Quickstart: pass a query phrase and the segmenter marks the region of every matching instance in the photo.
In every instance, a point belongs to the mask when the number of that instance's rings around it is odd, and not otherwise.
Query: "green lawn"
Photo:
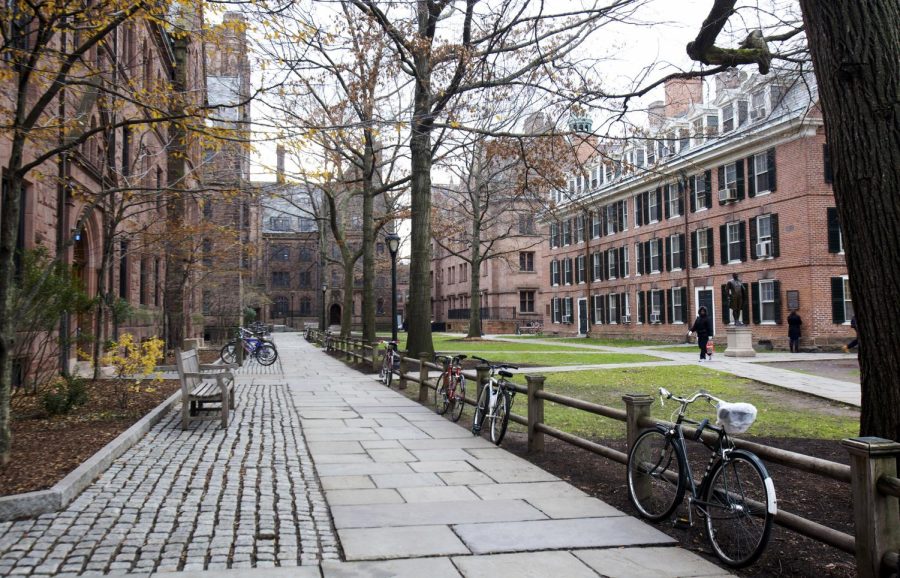
[[[526,364],[532,366],[546,367],[572,365],[592,365],[630,363],[641,363],[664,360],[651,356],[636,354],[612,353],[598,353],[590,352],[584,353],[570,352],[556,353],[522,352],[474,352],[475,354],[494,362],[505,362],[515,364]]]
[[[681,353],[697,353],[699,356],[699,350],[697,344],[690,344],[690,345],[663,347],[661,347],[654,350],[659,351]],[[717,342],[715,345],[715,353],[719,354],[724,352],[727,348],[724,343],[720,346]],[[757,354],[766,354],[779,353],[775,351],[756,349]]]
[[[560,342],[575,343],[587,345],[595,345],[613,347],[621,347],[625,348],[632,347],[644,347],[661,345],[665,345],[667,342],[647,340],[620,339],[608,338],[579,338],[559,338]]]
[[[656,398],[652,408],[653,417],[669,420],[678,406],[670,400],[661,408],[656,391],[662,385],[677,395],[687,396],[702,388],[728,401],[753,403],[759,411],[757,421],[746,435],[781,437],[801,437],[831,439],[856,436],[858,429],[858,414],[839,405],[804,396],[698,366],[672,366],[582,371],[548,374],[545,384],[546,390],[612,407],[625,408],[621,398],[625,393],[640,393],[652,395]],[[592,438],[623,438],[625,431],[623,423],[548,402],[545,406],[545,420],[548,425],[580,436]],[[698,419],[706,417],[715,422],[715,412],[713,406],[700,402],[691,406],[689,416]],[[516,381],[525,384],[524,376],[516,375]],[[524,406],[517,403],[517,410],[524,412]]]

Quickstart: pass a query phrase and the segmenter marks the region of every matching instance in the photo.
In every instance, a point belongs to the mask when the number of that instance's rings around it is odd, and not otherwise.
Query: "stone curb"
[[[7,521],[35,517],[41,514],[58,511],[67,506],[104,471],[108,468],[111,463],[138,442],[182,398],[180,388],[174,394],[89,458],[50,489],[9,496],[0,497],[0,521]]]

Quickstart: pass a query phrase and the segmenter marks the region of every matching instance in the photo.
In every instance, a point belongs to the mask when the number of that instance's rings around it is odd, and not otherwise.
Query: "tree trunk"
[[[374,198],[371,192],[373,188],[375,158],[371,139],[367,133],[363,162],[363,213],[362,217],[363,285],[362,312],[362,337],[365,342],[374,342],[376,333],[375,322],[375,255],[374,251],[375,239],[374,204]]]
[[[480,290],[480,270],[482,258],[481,251],[481,232],[482,220],[480,188],[473,192],[475,202],[473,204],[473,215],[471,236],[470,289],[470,315],[468,337],[481,337],[481,313]]]
[[[833,188],[844,237],[853,303],[859,329],[862,402],[860,435],[880,437],[900,441],[900,326],[900,202],[900,122],[897,96],[900,91],[900,34],[896,25],[900,20],[900,4],[895,0],[801,0],[805,28],[818,82],[818,91],[827,131],[834,178]]]
[[[341,326],[341,337],[345,338],[350,336],[352,329],[353,305],[354,281],[354,267],[355,261],[346,254],[343,263],[344,289],[342,305]]]
[[[421,353],[434,354],[431,330],[431,222],[431,182],[430,173],[432,164],[431,137],[431,123],[422,122],[422,118],[430,118],[427,95],[420,94],[421,81],[416,84],[416,102],[411,140],[410,144],[412,177],[411,192],[411,247],[409,277],[409,303],[405,312],[408,334],[407,349],[414,358]]]
[[[20,200],[23,183],[18,171],[21,166],[24,136],[20,131],[16,130],[12,142],[10,158],[7,167],[7,186],[2,188],[2,203],[0,203],[0,466],[8,463],[11,449],[10,412],[12,350],[14,346],[15,332],[11,311],[12,294],[15,281],[15,268],[14,257],[19,226]]]

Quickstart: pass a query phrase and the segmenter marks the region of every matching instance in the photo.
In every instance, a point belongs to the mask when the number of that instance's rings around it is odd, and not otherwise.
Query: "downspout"
[[[688,324],[692,318],[692,309],[690,306],[692,299],[691,274],[691,269],[692,265],[687,262],[692,257],[692,248],[690,245],[689,222],[690,206],[690,200],[683,197],[682,201],[685,209],[684,216],[684,229],[685,243],[684,252],[685,258],[682,266],[685,273],[686,284],[685,299],[683,306],[687,312]],[[679,175],[682,187],[682,191],[685,196],[689,195],[688,178],[685,171],[681,168]],[[685,343],[691,343],[686,331],[684,338]]]
[[[590,216],[590,211],[585,210],[583,213],[583,228],[585,240],[585,266],[586,286],[585,291],[587,314],[587,329],[585,335],[591,337],[591,317],[592,303],[591,294],[593,273],[592,268],[592,264],[590,240],[593,232],[593,222]]]

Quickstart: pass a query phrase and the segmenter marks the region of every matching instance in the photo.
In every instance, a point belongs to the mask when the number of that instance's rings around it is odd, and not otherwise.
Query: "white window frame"
[[[773,280],[760,280],[758,285],[759,293],[759,302],[757,306],[761,324],[768,325],[776,325],[775,316],[775,286]],[[765,306],[771,304],[771,316],[767,318]]]
[[[565,303],[564,311],[564,315],[563,320],[568,319],[568,323],[572,323],[575,321],[573,320],[572,301],[569,299],[564,299],[564,305]]]
[[[612,293],[607,295],[607,311],[610,325],[614,325],[619,323],[615,319],[615,313],[618,311],[616,307],[616,294]]]
[[[634,150],[634,165],[637,167],[641,167],[645,166],[646,162],[646,158],[645,153],[643,147],[639,147]]]
[[[709,253],[712,249],[707,242],[709,233],[708,234],[709,228],[705,228],[701,229],[698,229],[695,235],[695,239],[697,240],[698,268],[709,268]]]
[[[551,263],[551,286],[559,286],[561,278],[560,273],[560,260],[552,260]]]
[[[591,304],[593,311],[594,325],[602,325],[602,320],[600,315],[601,311],[598,305],[604,297],[601,295],[593,295],[591,300]]]
[[[648,212],[649,224],[651,224],[659,222],[659,212],[658,207],[656,203],[657,199],[655,191],[650,191],[647,197]]]
[[[602,260],[601,258],[602,254],[598,252],[592,253],[592,264],[593,262],[592,271],[592,281],[597,281],[602,279],[601,268],[602,270]]]
[[[669,236],[669,242],[670,252],[668,256],[670,263],[674,263],[674,258],[676,254],[681,258],[680,236],[677,234]],[[680,271],[684,269],[685,264],[679,261],[679,267],[672,266],[672,271]]]
[[[623,297],[622,304],[622,309],[623,309],[622,313],[623,317],[626,316],[631,319],[630,296],[628,292],[621,293]],[[631,323],[629,321],[625,323]]]
[[[648,318],[647,320],[648,324],[662,324],[662,298],[663,290],[651,290],[648,295],[650,301],[648,309]],[[655,323],[651,322],[649,317],[656,314],[661,321]]]
[[[669,214],[670,218],[680,217],[681,215],[679,208],[679,203],[680,197],[678,193],[678,188],[676,184],[671,183],[667,185],[668,193]]]
[[[772,229],[772,213],[758,216],[756,220],[756,224],[757,242],[760,243],[773,240]],[[765,235],[762,234],[762,226],[763,222],[767,223],[768,227],[768,233]]]
[[[724,186],[720,185],[720,190],[724,189],[733,188],[737,188],[737,162],[733,162],[725,165],[724,170]]]
[[[606,234],[607,236],[615,234],[615,217],[617,210],[615,203],[607,205],[604,209],[606,218]]]
[[[754,175],[750,175],[754,180],[756,195],[757,196],[765,195],[771,193],[771,183],[768,182],[769,180],[768,152],[763,152],[754,155]],[[759,185],[759,176],[766,173],[767,186],[765,188],[761,189]],[[765,167],[762,170],[761,167]]]
[[[563,285],[569,285],[573,284],[569,281],[570,278],[574,279],[572,268],[572,260],[567,258],[562,260],[564,264],[563,271],[563,275],[561,281]]]
[[[732,258],[732,246],[736,247],[735,252],[740,253],[740,227],[742,226],[742,222],[738,221],[739,222],[731,222],[726,224],[726,238],[728,258],[728,264],[740,263],[741,261],[739,253],[736,258]],[[732,241],[732,234],[733,230],[735,239]]]
[[[649,269],[651,274],[660,273],[661,269],[660,265],[660,255],[659,255],[657,239],[655,238],[650,241],[649,260]],[[655,258],[656,265],[654,268],[654,259]]]
[[[670,291],[670,296],[672,307],[672,317],[671,322],[674,324],[683,324],[682,320],[683,316],[682,312],[684,305],[681,300],[681,287],[673,287]],[[677,300],[675,299],[677,294]]]
[[[634,244],[634,249],[636,257],[635,258],[636,264],[641,255],[642,250],[640,241]],[[635,273],[635,277],[639,277],[643,275],[640,270],[636,267]]]
[[[694,177],[694,190],[693,192],[695,212],[704,211],[708,210],[705,203],[701,203],[701,194],[705,195],[709,192],[705,190],[706,184],[705,174],[701,173]],[[703,188],[701,190],[701,183]]]
[[[587,281],[586,266],[586,260],[584,255],[579,255],[575,261],[577,271],[576,272],[577,279],[576,277],[577,284],[583,284]]]
[[[766,93],[765,88],[761,88],[751,94],[750,109],[751,120],[758,121],[763,119],[767,116],[766,101]]]
[[[606,267],[607,279],[613,280],[618,278],[618,271],[617,264],[618,257],[616,248],[606,250],[607,256],[607,265]]]
[[[721,134],[725,134],[731,132],[737,128],[736,121],[736,102],[732,101],[724,105],[721,110],[721,121],[720,125],[721,129]],[[731,128],[726,128],[729,124]]]
[[[629,249],[626,243],[623,247],[623,269],[624,277],[627,278],[630,276],[629,257]]]
[[[551,313],[552,323],[557,324],[561,323],[561,317],[562,319],[560,308],[560,298],[556,297],[552,299],[552,309]]]
[[[844,314],[845,320],[844,325],[850,325],[854,314],[853,304],[851,295],[848,275],[842,275],[843,283],[843,294]]]

